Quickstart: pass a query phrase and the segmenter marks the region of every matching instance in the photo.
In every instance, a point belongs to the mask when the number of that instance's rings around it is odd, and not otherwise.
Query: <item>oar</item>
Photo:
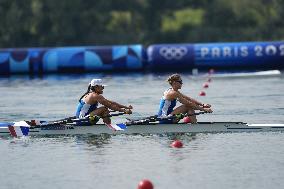
[[[154,115],[147,117],[140,118],[138,119],[134,119],[126,118],[127,120],[131,122],[132,121],[136,121],[147,120],[151,120],[156,121],[156,119],[160,119],[163,118],[168,119],[174,116],[177,118],[179,118],[178,116],[181,115],[182,117],[182,114],[185,118],[187,116],[198,115],[207,113],[208,112],[200,111],[202,112],[197,112],[193,114],[189,114],[185,113],[186,114],[181,113],[176,115],[164,117],[159,117],[158,115]],[[183,117],[181,118],[180,119],[184,118]]]
[[[196,112],[192,114],[184,113],[186,114],[181,114],[173,115],[175,118],[182,119],[185,117],[190,116],[199,115],[208,113],[210,112],[201,111],[200,112]]]
[[[71,119],[71,121],[76,121],[74,122],[81,121],[87,121],[91,119],[92,119],[92,117],[96,119],[97,117],[99,119],[100,118],[113,117],[122,115],[126,114],[124,112],[120,112],[118,113],[112,114],[105,116],[101,116],[93,115],[95,116],[89,115],[83,118],[79,118]]]
[[[139,119],[135,119],[125,118],[129,121],[137,121],[144,120],[155,119],[159,116],[157,115],[152,115],[152,116],[140,118]]]
[[[53,121],[45,122],[47,121],[40,121],[43,123],[40,125],[50,125],[59,124],[63,124],[76,121],[88,121],[91,116],[89,115],[85,116],[87,117],[81,118],[76,118],[76,116],[73,116],[62,119],[57,120]],[[107,117],[110,117],[116,116],[123,115],[122,113],[117,113],[115,114],[109,114],[111,115]],[[109,111],[111,112],[115,112],[117,111],[111,110]],[[100,116],[96,116],[96,115],[93,117],[97,118]]]
[[[164,117],[158,117],[158,115],[151,116],[139,119],[129,121],[125,123],[113,124],[106,124],[109,128],[115,131],[122,131],[128,128],[126,127],[137,124],[141,124],[142,125],[147,124],[153,122],[165,120],[173,120],[175,118],[181,119],[187,116],[198,115],[203,114],[208,112],[197,112],[193,114],[180,114]],[[129,120],[131,119],[126,119]]]
[[[54,121],[46,122],[41,123],[39,126],[46,126],[59,125],[69,123],[74,123],[79,124],[81,122],[87,122],[98,119],[103,118],[109,117],[113,117],[122,115],[126,114],[124,112],[121,112],[117,113],[111,114],[107,116],[101,116],[93,115],[95,116],[89,115],[85,116],[87,117],[81,118],[76,118],[76,116],[69,117],[64,119]]]
[[[87,123],[89,125],[90,121],[91,122],[90,120],[94,120],[102,118],[111,117],[119,116],[122,115],[127,114],[124,112],[118,112],[120,113],[111,114],[107,116],[99,116],[95,115],[93,116],[89,115],[83,118],[77,118],[68,120],[71,122],[69,123],[75,123],[74,125],[80,126],[80,122],[81,124],[83,123]],[[105,124],[107,127],[115,131],[117,131],[126,129],[126,125],[123,123],[119,123],[117,124],[114,123],[110,124]]]
[[[95,121],[97,119],[109,117],[113,117],[123,115],[127,113],[124,112],[118,112],[120,113],[116,113],[105,116],[99,116],[95,115],[93,116],[89,115],[84,118],[79,118],[71,119],[70,121],[74,123],[75,121],[75,125],[80,125],[80,123],[85,123],[89,124],[92,120]],[[117,124],[114,123],[110,124],[105,124],[107,127],[115,131],[122,130],[126,129],[126,125],[123,123],[119,123]],[[113,112],[115,111],[110,111]]]
[[[137,119],[134,120],[128,119],[130,121],[126,123],[126,125],[141,124],[143,124],[153,122],[159,121],[172,120],[176,118],[179,119],[183,119],[185,117],[190,116],[203,114],[208,113],[203,111],[201,112],[197,112],[193,114],[189,114],[185,113],[185,114],[182,113],[174,115],[164,117],[160,117],[157,115],[150,116],[145,118]]]
[[[86,118],[78,119],[76,117],[72,116],[64,119],[58,120],[52,122],[48,122],[40,121],[38,125],[33,125],[33,122],[31,121],[21,121],[12,123],[8,122],[0,122],[0,129],[3,128],[7,129],[8,128],[11,135],[15,137],[23,136],[27,136],[29,133],[29,131],[30,127],[37,128],[50,126],[54,126],[63,125],[69,123],[75,122],[77,125],[79,121],[84,122],[89,121],[89,120],[91,116],[87,116]],[[121,115],[125,114],[124,112],[120,112],[120,113],[111,114],[107,116],[100,117],[98,116],[94,116],[98,118],[112,117]],[[125,126],[121,125],[121,129],[122,128]]]

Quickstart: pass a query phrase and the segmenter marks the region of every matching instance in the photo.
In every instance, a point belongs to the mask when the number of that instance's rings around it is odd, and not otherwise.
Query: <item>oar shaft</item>
[[[77,118],[74,116],[59,120],[47,122],[40,125],[38,126],[46,126],[59,125],[68,123],[77,122],[84,122],[89,121],[91,116],[89,115],[83,118]],[[120,112],[118,113],[112,114],[105,116],[99,116],[95,115],[92,117],[96,118],[100,118],[113,117],[122,115],[126,114],[124,112]]]
[[[163,117],[159,117],[158,115],[151,116],[144,118],[133,120],[128,120],[130,121],[126,123],[129,125],[136,124],[147,123],[166,120],[171,120],[175,118],[181,119],[188,116],[198,115],[208,113],[203,111],[202,112],[198,112],[191,114],[185,113],[187,114],[182,114],[182,113],[180,114],[168,116]]]

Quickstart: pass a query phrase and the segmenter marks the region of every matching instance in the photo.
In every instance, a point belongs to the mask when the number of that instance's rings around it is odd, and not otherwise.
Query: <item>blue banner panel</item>
[[[195,63],[195,67],[200,68],[226,68],[233,69],[250,68],[259,69],[264,68],[275,69],[284,67],[284,42],[240,42],[238,43],[212,43],[196,44],[194,45]]]
[[[29,51],[29,74],[32,75],[37,74],[42,75],[44,71],[43,64],[43,60],[42,62],[43,56],[44,55],[46,51],[47,50],[38,48],[34,49],[30,48]]]
[[[0,75],[9,75],[10,73],[9,61],[10,53],[8,51],[4,51],[0,50]]]
[[[194,46],[191,44],[156,44],[149,46],[147,49],[148,62],[148,66],[153,69],[160,70],[182,69],[186,68],[190,68],[194,66]]]
[[[0,75],[7,75],[15,73],[27,73],[33,75],[54,72],[64,73],[81,72],[102,71],[107,70],[111,71],[120,70],[126,71],[143,69],[143,54],[145,53],[142,45],[125,45],[121,46],[101,46],[79,47],[70,47],[48,48],[33,48],[11,49],[6,49],[0,50]]]
[[[193,68],[204,69],[214,68],[221,69],[280,69],[284,68],[284,42],[279,41],[277,42],[247,42],[225,43],[210,43],[188,44],[155,44],[150,46],[145,50],[142,45],[97,46],[93,46],[46,48],[42,48],[0,49],[0,75],[8,75],[16,73],[24,73],[32,75],[41,75],[45,73],[62,73],[104,71],[123,71],[140,70],[148,68],[151,71],[169,71],[178,70],[187,71]]]

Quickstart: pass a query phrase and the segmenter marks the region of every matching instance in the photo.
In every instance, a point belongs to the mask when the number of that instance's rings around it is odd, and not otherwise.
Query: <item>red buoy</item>
[[[154,187],[151,181],[150,181],[146,179],[145,179],[141,181],[140,181],[138,185],[138,188],[136,189],[153,189]]]
[[[208,88],[209,86],[209,84],[207,82],[203,84],[203,88]]]
[[[181,141],[177,140],[173,141],[175,142],[172,142],[171,146],[177,148],[182,148],[183,147],[183,143]]]
[[[186,123],[190,123],[191,121],[190,117],[184,117],[183,122]]]
[[[202,90],[199,94],[199,96],[206,96],[206,93],[203,91]]]

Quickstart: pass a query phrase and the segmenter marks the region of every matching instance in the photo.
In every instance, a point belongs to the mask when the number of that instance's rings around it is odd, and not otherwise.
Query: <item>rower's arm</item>
[[[120,108],[131,109],[132,109],[132,106],[125,106],[113,101],[109,101],[113,104],[114,104]]]
[[[107,99],[100,95],[97,99],[98,102],[103,105],[112,110],[121,112],[125,112],[125,109],[121,109],[124,108],[117,105],[117,104],[112,102],[112,101],[107,100]]]
[[[182,97],[189,101],[194,103],[199,106],[206,107],[210,107],[212,106],[208,104],[204,104],[196,100],[181,93],[179,94],[183,96]]]
[[[196,110],[205,111],[207,111],[201,106],[203,105],[200,105],[190,100],[187,99],[189,98],[185,98],[184,95],[180,94],[182,93],[177,93],[177,97],[179,101],[179,102],[183,104],[191,107]]]

